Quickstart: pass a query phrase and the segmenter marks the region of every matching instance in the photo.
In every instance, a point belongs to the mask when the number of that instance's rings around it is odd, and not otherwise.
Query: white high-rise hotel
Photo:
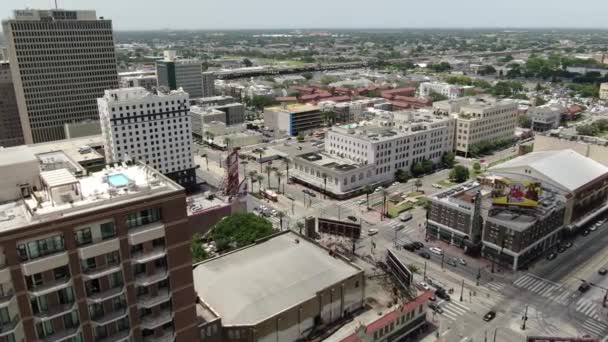
[[[108,163],[132,160],[136,161],[140,160],[166,175],[185,187],[190,187],[196,183],[195,170],[192,157],[192,144],[189,95],[181,89],[164,94],[163,93],[153,94],[140,87],[106,90],[104,96],[98,99],[98,105],[103,137],[105,141],[105,156]]]

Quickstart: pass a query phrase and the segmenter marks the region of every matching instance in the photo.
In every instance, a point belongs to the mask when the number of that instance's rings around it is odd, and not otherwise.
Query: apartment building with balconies
[[[188,225],[184,189],[152,168],[142,164],[121,165],[91,173],[65,155],[60,163],[50,161],[43,153],[36,154],[26,145],[0,150],[0,289],[0,341],[68,341],[72,342],[113,341],[163,342],[168,341],[193,341],[197,334]],[[61,151],[53,151],[54,161]]]

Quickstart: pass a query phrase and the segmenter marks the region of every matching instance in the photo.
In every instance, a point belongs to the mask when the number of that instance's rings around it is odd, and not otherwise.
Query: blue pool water
[[[111,175],[107,177],[108,182],[111,186],[116,187],[123,187],[128,185],[129,181],[129,179],[123,174],[114,174],[116,175]]]

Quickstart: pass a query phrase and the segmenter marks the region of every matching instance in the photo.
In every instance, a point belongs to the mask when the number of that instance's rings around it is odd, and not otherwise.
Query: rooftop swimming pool
[[[108,176],[107,175],[107,180],[109,184],[113,187],[119,188],[120,187],[124,187],[128,185],[129,183],[129,178],[124,175],[125,174],[119,173],[121,174],[116,174]]]

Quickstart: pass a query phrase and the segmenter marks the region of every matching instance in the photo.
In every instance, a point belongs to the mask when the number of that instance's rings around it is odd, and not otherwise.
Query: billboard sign
[[[334,235],[342,236],[354,239],[359,239],[361,234],[361,224],[359,223],[348,222],[322,218],[318,218],[318,232],[323,233]]]
[[[239,189],[239,164],[238,151],[235,149],[228,155],[225,161],[226,176],[225,191],[226,195],[234,195],[238,193]]]
[[[389,269],[396,278],[403,288],[407,290],[411,287],[413,279],[413,274],[405,264],[390,250],[387,251],[386,263]]]
[[[537,181],[523,180],[501,179],[503,180],[496,180],[492,192],[492,203],[496,206],[515,206],[531,208],[535,208],[538,204],[541,192],[541,183]]]

